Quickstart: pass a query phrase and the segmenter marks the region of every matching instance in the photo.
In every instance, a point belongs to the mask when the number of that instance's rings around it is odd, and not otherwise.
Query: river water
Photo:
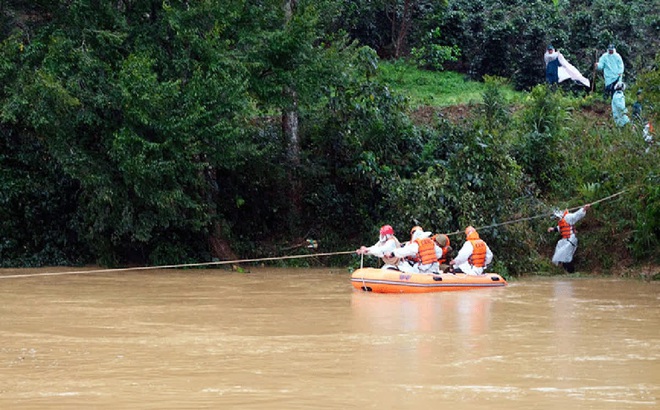
[[[244,274],[222,270],[169,270],[41,276],[53,270],[0,270],[0,409],[329,409],[660,409],[660,284],[618,279],[527,279],[511,282],[508,287],[443,293],[400,295],[363,293],[352,288],[347,270],[258,268]],[[17,273],[36,276],[14,278]]]

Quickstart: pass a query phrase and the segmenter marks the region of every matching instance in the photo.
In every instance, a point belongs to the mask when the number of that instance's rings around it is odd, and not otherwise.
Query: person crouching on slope
[[[435,274],[439,273],[438,263],[438,259],[442,257],[442,250],[431,236],[431,232],[426,232],[420,227],[414,227],[411,231],[411,239],[404,247],[395,249],[390,256],[400,258],[406,258],[410,261],[402,263],[398,266],[403,272],[414,273]]]
[[[548,228],[548,232],[560,232],[561,238],[558,242],[551,262],[556,265],[562,265],[565,270],[569,273],[574,273],[573,257],[578,245],[578,241],[574,225],[585,216],[591,204],[588,204],[573,213],[569,213],[567,209],[563,213],[559,212],[555,212],[555,217],[560,218],[557,226]]]
[[[369,255],[374,256],[383,260],[383,264],[382,269],[398,269],[398,265],[401,263],[399,258],[395,258],[388,255],[401,246],[398,239],[394,235],[394,229],[389,225],[383,225],[380,229],[380,236],[377,242],[370,247],[362,246],[354,252],[360,255]]]
[[[612,113],[615,124],[619,127],[623,127],[630,122],[630,120],[627,114],[628,111],[626,107],[625,97],[624,92],[627,86],[622,82],[618,82],[614,87],[615,91],[613,95],[611,105],[612,109]]]
[[[479,236],[475,228],[469,225],[465,230],[466,241],[454,260],[450,261],[450,265],[454,266],[454,272],[458,273],[462,272],[468,275],[479,275],[483,274],[486,266],[492,262],[493,254],[488,246]]]

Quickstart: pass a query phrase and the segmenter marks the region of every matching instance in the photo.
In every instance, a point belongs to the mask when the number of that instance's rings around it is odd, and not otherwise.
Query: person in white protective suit
[[[362,246],[356,250],[356,253],[362,255],[369,255],[381,258],[384,264],[383,264],[382,269],[398,269],[397,266],[401,264],[401,259],[388,256],[397,248],[401,246],[399,241],[394,235],[394,231],[391,225],[384,225],[380,228],[379,235],[379,241],[370,247]]]
[[[437,242],[431,237],[432,233],[425,231],[420,226],[416,226],[411,229],[411,239],[403,247],[395,249],[390,256],[402,259],[404,261],[398,266],[400,270],[410,273],[414,273],[435,274],[439,273],[439,266],[438,259],[442,258],[442,248],[439,247]]]
[[[482,275],[493,259],[493,254],[487,244],[482,240],[474,227],[468,226],[465,230],[466,241],[454,259],[448,263],[454,267],[455,273],[464,273],[468,275]]]
[[[614,87],[616,83],[623,80],[624,66],[622,58],[616,51],[614,44],[610,44],[606,53],[602,54],[595,66],[596,70],[602,70],[603,72],[605,82],[604,97],[605,99],[613,97],[614,92]]]
[[[548,228],[548,232],[560,232],[561,238],[558,242],[551,262],[556,265],[561,265],[569,274],[574,272],[573,258],[578,245],[578,240],[576,236],[576,232],[574,225],[585,216],[590,206],[591,205],[587,204],[574,213],[569,213],[567,209],[563,212],[557,210],[553,215],[560,220],[556,226]]]
[[[629,123],[630,120],[627,114],[628,111],[626,107],[624,91],[625,91],[626,85],[622,82],[617,82],[614,88],[615,91],[612,100],[611,104],[612,108],[612,113],[615,123],[618,127],[622,127]]]
[[[544,55],[544,60],[546,68],[546,82],[549,84],[553,84],[565,81],[569,78],[587,87],[590,87],[590,81],[579,72],[579,70],[569,63],[559,51],[554,49],[553,45],[548,45],[547,49]]]

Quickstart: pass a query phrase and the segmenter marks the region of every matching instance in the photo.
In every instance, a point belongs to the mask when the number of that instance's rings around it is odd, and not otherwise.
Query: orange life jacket
[[[561,237],[565,239],[569,239],[570,238],[572,233],[573,233],[573,229],[571,225],[567,222],[566,223],[565,217],[568,213],[566,211],[558,224],[561,235]]]
[[[418,253],[416,256],[416,261],[424,265],[432,264],[437,261],[435,250],[435,241],[431,238],[422,238],[415,241],[418,245]]]
[[[438,259],[438,263],[441,264],[447,264],[449,253],[449,249],[452,248],[448,245],[442,248],[442,257]]]
[[[473,247],[472,255],[468,258],[468,262],[474,267],[480,268],[485,266],[486,255],[486,251],[487,247],[485,242],[481,239],[469,240]]]

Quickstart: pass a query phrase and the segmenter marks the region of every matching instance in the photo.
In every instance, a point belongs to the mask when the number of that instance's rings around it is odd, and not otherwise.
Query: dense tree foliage
[[[597,50],[613,40],[648,97],[645,115],[656,116],[658,79],[647,38],[657,41],[657,21],[646,2],[595,1],[570,9],[568,2],[384,0],[376,1],[243,0],[239,1],[0,1],[0,262],[4,266],[91,263],[110,265],[186,263],[220,258],[277,255],[308,237],[318,238],[328,252],[372,241],[379,225],[388,222],[400,233],[419,223],[438,233],[459,230],[468,224],[488,225],[523,215],[549,211],[544,202],[560,199],[590,200],[635,185],[642,200],[636,213],[599,221],[598,232],[622,231],[631,254],[643,261],[657,257],[658,227],[657,152],[621,173],[606,144],[594,146],[594,141],[607,141],[626,162],[645,152],[637,130],[621,130],[575,122],[570,112],[595,104],[592,97],[573,99],[536,85],[542,77],[541,57],[546,42],[552,42],[572,60],[590,68]],[[383,56],[404,56],[411,52],[420,65],[437,69],[458,58],[453,66],[486,81],[484,102],[477,116],[462,124],[439,121],[421,126],[413,122],[406,101],[378,79],[378,62]],[[498,270],[512,275],[540,265],[537,253],[549,244],[529,235],[538,225],[529,223],[491,229],[487,238],[498,254]],[[499,91],[505,77],[531,90],[514,114]],[[290,128],[292,117],[299,128],[294,134]]]
[[[467,73],[479,81],[485,74],[510,78],[517,87],[529,89],[543,77],[543,54],[547,45],[551,43],[588,77],[591,78],[593,62],[613,42],[626,63],[626,78],[634,80],[637,74],[651,67],[660,42],[658,30],[660,18],[655,3],[646,1],[596,0],[573,2],[566,0],[543,1],[539,0],[455,0],[451,1],[413,0],[343,1],[344,27],[359,41],[377,50],[382,57],[404,57],[414,50],[433,49],[448,61],[458,58],[458,62],[447,66]]]
[[[623,2],[619,0],[598,0],[578,2],[570,2],[566,0],[544,1],[514,0],[457,0],[451,2],[446,11],[440,16],[438,24],[445,36],[446,44],[458,44],[462,51],[461,64],[476,79],[486,74],[511,78],[518,87],[529,88],[539,82],[543,72],[543,54],[547,44],[552,44],[587,77],[591,77],[593,64],[604,51],[609,43],[614,43],[626,64],[626,79],[634,79],[637,74],[650,66],[659,44],[658,35],[658,15],[652,2],[639,1]]]

